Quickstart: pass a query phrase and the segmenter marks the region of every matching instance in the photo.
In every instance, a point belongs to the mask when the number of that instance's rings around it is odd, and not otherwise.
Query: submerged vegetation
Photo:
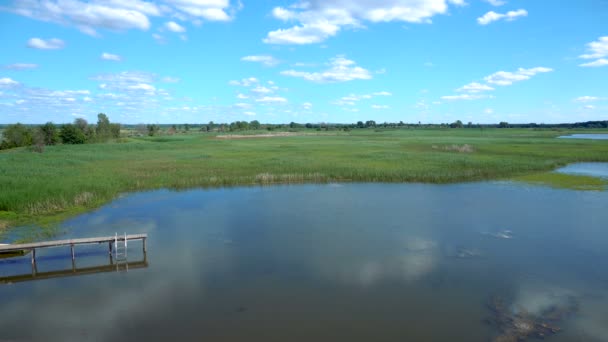
[[[136,134],[104,143],[47,146],[44,153],[33,153],[25,147],[0,152],[0,229],[9,225],[36,222],[67,216],[101,205],[123,192],[163,188],[181,189],[194,187],[313,182],[411,182],[442,183],[504,179],[512,179],[580,189],[600,189],[606,186],[606,180],[549,173],[553,169],[574,162],[608,162],[608,144],[604,141],[554,139],[560,135],[574,133],[551,130],[501,128],[463,129],[389,129],[368,127],[363,129],[324,131],[303,128],[291,129],[289,134],[268,137],[268,131],[241,132],[238,139],[217,139],[219,132],[196,131],[161,135]],[[249,139],[245,137],[258,132],[266,132],[267,138]]]

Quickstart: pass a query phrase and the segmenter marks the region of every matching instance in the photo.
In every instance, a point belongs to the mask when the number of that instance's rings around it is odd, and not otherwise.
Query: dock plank
[[[108,237],[103,237],[85,238],[62,240],[38,242],[32,243],[18,244],[0,245],[0,252],[6,252],[38,249],[36,248],[55,247],[88,244],[115,242],[115,236],[110,236]],[[126,236],[126,240],[143,240],[147,239],[147,234],[133,234]],[[116,241],[125,241],[125,236],[123,235],[119,235]]]

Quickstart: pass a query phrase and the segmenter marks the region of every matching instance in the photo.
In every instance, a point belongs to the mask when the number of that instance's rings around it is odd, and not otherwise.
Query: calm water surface
[[[169,341],[489,341],[498,334],[497,328],[484,321],[492,315],[487,305],[492,295],[504,298],[512,312],[538,313],[567,301],[576,301],[579,310],[557,324],[564,330],[547,340],[560,341],[607,341],[608,333],[608,192],[583,192],[535,187],[510,183],[479,183],[450,185],[380,184],[309,185],[182,191],[158,191],[129,195],[95,211],[64,222],[61,237],[84,237],[112,235],[116,232],[149,233],[146,268],[0,285],[0,340],[23,341]],[[38,272],[72,268],[69,247],[39,251]],[[77,267],[109,264],[106,245],[77,248]],[[21,258],[0,260],[0,277],[31,273],[29,255]],[[143,260],[140,242],[129,244],[129,261]]]
[[[602,140],[608,140],[608,134],[572,134],[570,135],[564,136],[560,136],[557,138],[568,139],[581,139]]]
[[[562,168],[556,170],[556,172],[577,175],[582,175],[595,177],[608,178],[608,163],[596,162],[592,163],[574,163]]]

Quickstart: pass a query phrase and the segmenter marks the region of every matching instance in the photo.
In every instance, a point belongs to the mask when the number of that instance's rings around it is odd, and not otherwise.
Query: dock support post
[[[31,252],[31,262],[33,266],[36,262],[36,249],[32,249]]]
[[[143,252],[146,253],[147,253],[147,245],[146,243],[147,239],[145,238],[142,239],[143,243]]]
[[[71,253],[72,261],[76,260],[75,259],[74,244],[71,244]]]

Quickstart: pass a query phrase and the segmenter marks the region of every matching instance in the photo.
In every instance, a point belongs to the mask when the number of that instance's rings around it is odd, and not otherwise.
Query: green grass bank
[[[186,188],[285,183],[322,182],[402,182],[447,183],[486,180],[511,179],[578,189],[604,189],[607,182],[595,178],[557,175],[549,171],[572,162],[608,162],[608,141],[555,139],[556,136],[575,133],[608,133],[595,130],[574,130],[486,129],[406,129],[384,130],[364,129],[347,132],[317,132],[312,130],[279,137],[224,139],[210,133],[122,139],[115,143],[49,146],[41,154],[22,148],[0,152],[0,230],[14,225],[31,223],[45,225],[107,203],[121,193],[162,188],[182,189]]]

